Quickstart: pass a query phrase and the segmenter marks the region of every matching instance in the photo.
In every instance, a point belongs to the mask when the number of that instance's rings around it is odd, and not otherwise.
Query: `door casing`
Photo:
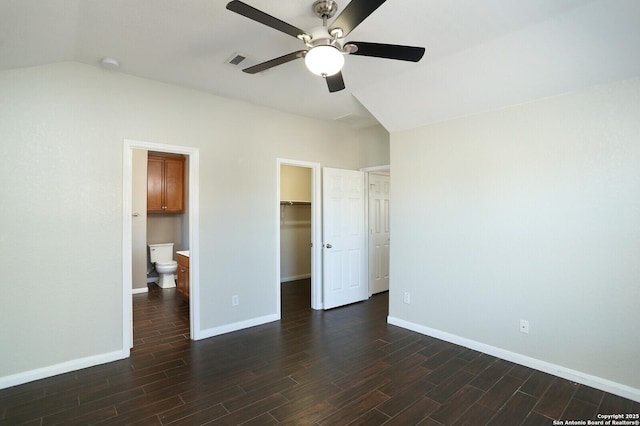
[[[320,163],[279,158],[277,158],[276,165],[277,169],[276,190],[276,242],[276,265],[277,271],[276,275],[277,317],[281,319],[281,315],[280,250],[280,171],[282,165],[299,167],[311,169],[311,271],[311,308],[315,310],[323,310],[322,295],[322,263],[321,238],[322,234],[321,221],[321,211],[322,206],[321,201],[321,170]]]
[[[189,210],[190,290],[190,335],[192,340],[201,340],[200,325],[199,279],[199,149],[190,147],[155,143],[150,142],[125,139],[123,146],[123,201],[122,268],[123,334],[123,355],[128,358],[133,342],[132,313],[132,174],[132,158],[134,149],[172,153],[186,155],[189,160]]]

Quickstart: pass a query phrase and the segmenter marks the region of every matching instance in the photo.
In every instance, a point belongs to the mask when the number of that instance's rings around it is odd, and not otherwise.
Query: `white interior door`
[[[359,171],[323,168],[323,290],[324,308],[328,309],[368,299],[368,288],[366,256],[365,202],[364,173]]]
[[[369,284],[372,294],[389,290],[389,253],[390,243],[389,210],[390,176],[385,175],[369,174],[369,263],[370,267],[369,280]]]

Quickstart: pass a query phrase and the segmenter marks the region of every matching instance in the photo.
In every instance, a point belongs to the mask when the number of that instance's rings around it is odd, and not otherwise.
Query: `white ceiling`
[[[301,59],[251,76],[225,62],[238,52],[259,63],[305,47],[299,40],[224,9],[228,0],[0,0],[0,70],[74,60],[96,66],[103,57],[113,57],[121,62],[120,72],[165,82],[177,84],[294,113],[330,120],[346,117],[350,125],[361,126],[379,122],[392,132],[580,89],[587,86],[640,75],[640,0],[388,0],[348,36],[347,40],[426,46],[426,54],[420,64],[358,56],[347,57],[343,73],[347,90],[330,94],[323,80],[307,71]],[[321,22],[311,12],[312,0],[243,0],[250,5],[307,31]],[[341,11],[349,1],[338,0]]]

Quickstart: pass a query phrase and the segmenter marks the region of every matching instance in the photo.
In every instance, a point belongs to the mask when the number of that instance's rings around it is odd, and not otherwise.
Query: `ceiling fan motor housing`
[[[315,15],[322,19],[328,19],[334,16],[338,9],[338,4],[333,0],[316,0],[312,6]]]
[[[326,27],[314,27],[310,32],[312,37],[304,37],[303,40],[307,46],[311,48],[324,45],[327,46],[333,46],[342,52],[342,45],[339,39],[331,36],[328,31]]]

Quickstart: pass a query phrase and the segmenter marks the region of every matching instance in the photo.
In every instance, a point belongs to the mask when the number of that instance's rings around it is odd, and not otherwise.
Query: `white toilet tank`
[[[173,243],[165,243],[161,244],[149,244],[150,256],[150,260],[152,263],[163,262],[168,262],[173,260]]]

